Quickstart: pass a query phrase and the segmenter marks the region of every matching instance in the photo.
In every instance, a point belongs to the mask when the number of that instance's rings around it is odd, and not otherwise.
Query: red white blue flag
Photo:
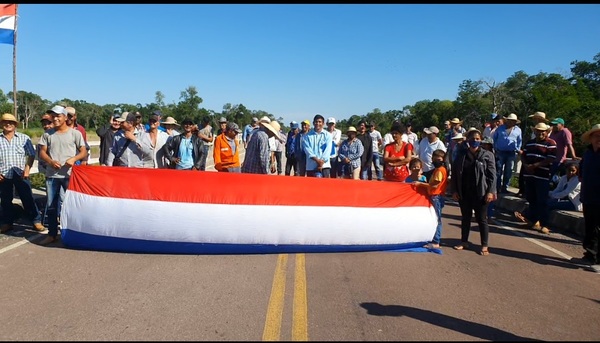
[[[16,26],[17,4],[0,4],[0,43],[9,44],[14,44],[14,37]]]
[[[221,254],[377,251],[382,250],[414,251],[433,239],[437,224],[437,216],[427,197],[413,190],[409,184],[397,182],[370,182],[353,180],[232,173],[205,172],[181,170],[88,166],[74,166],[61,211],[61,237],[66,247],[95,250],[152,253]]]

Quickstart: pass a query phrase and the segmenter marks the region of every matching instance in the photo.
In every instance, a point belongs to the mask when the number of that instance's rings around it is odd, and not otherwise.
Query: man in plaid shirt
[[[24,208],[33,222],[34,229],[38,231],[44,231],[45,229],[41,222],[42,218],[37,206],[34,201],[29,177],[30,169],[33,164],[36,153],[29,135],[15,132],[18,122],[12,114],[6,113],[1,116],[0,126],[2,127],[2,133],[0,133],[0,202],[3,214],[0,226],[0,234],[12,230],[15,216],[12,200],[14,195],[13,188],[15,188],[22,202]]]

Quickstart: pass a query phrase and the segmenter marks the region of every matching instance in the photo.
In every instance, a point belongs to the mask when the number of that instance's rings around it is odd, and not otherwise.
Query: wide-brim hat
[[[353,126],[350,126],[346,131],[346,133],[351,132],[357,133],[357,129]]]
[[[3,113],[1,117],[1,121],[8,121],[16,123],[18,123],[17,119],[16,118],[13,114],[9,113]]]
[[[259,126],[260,125],[264,127],[272,133],[273,133],[274,137],[281,142],[284,142],[280,135],[280,126],[278,122],[274,120],[269,123],[263,122],[259,122]]]
[[[587,142],[589,142],[589,136],[594,133],[600,131],[600,124],[595,124],[592,128],[584,133],[581,137],[582,141]]]
[[[541,119],[546,122],[548,122],[548,120],[545,113],[540,111],[538,111],[533,114],[527,117],[532,118],[536,118]]]
[[[518,118],[516,114],[512,113],[508,114],[510,115],[504,117],[504,120],[512,120],[516,121],[517,124],[521,122]]]
[[[534,128],[535,130],[542,131],[546,131],[550,129],[551,127],[545,123],[541,122],[537,124],[536,125]]]
[[[170,125],[168,124],[173,125],[180,126],[174,118],[169,116],[169,117],[166,118],[166,120],[161,122],[161,124]]]
[[[450,123],[453,124],[462,124],[463,120],[462,122],[459,118],[454,118],[450,120]]]
[[[462,133],[459,133],[457,134],[450,139],[455,140],[464,139],[464,135],[463,137]]]

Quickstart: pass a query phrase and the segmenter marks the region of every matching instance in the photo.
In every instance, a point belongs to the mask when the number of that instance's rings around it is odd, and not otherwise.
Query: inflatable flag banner
[[[92,250],[149,253],[192,254],[243,254],[378,251],[382,250],[411,251],[421,247],[432,239],[437,225],[437,216],[427,197],[417,192],[409,184],[390,182],[369,182],[344,179],[334,179],[175,170],[95,166],[74,166],[61,211],[61,234],[64,245],[71,248]]]
[[[17,4],[0,4],[0,43],[9,44],[14,44],[14,35],[16,27]]]

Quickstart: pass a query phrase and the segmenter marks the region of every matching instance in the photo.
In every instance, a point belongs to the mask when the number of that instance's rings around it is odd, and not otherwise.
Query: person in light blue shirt
[[[416,181],[423,182],[427,182],[427,178],[422,174],[422,161],[418,158],[412,158],[409,163],[409,169],[411,174],[406,178],[404,182],[409,183],[415,182]]]
[[[507,188],[511,177],[518,152],[521,150],[522,142],[522,130],[516,125],[520,122],[518,119],[516,114],[512,113],[510,115],[504,118],[504,124],[498,127],[495,131],[493,136],[494,148],[496,155],[497,188],[500,193],[508,193]]]
[[[306,175],[309,177],[321,177],[330,178],[331,165],[330,160],[333,142],[332,136],[328,131],[323,129],[325,124],[325,119],[322,115],[318,114],[314,116],[313,122],[314,128],[308,132],[302,143],[303,145],[303,149],[306,155]]]

